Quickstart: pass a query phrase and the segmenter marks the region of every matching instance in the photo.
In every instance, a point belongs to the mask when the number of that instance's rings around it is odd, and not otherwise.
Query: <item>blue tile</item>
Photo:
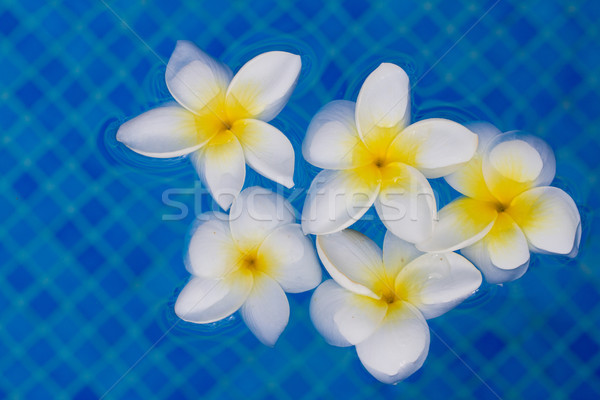
[[[125,257],[124,261],[127,266],[134,274],[139,275],[147,271],[151,264],[151,259],[144,251],[141,247],[136,247]]]
[[[60,363],[59,365],[51,370],[49,374],[52,380],[58,385],[62,387],[66,387],[70,383],[76,381],[77,377],[77,373],[66,363]]]
[[[298,22],[288,14],[282,14],[273,22],[272,27],[279,30],[283,32],[292,32],[297,30],[301,27]]]
[[[576,388],[572,391],[570,398],[574,400],[582,400],[595,399],[600,397],[600,391],[594,388],[587,382],[583,382]]]
[[[98,270],[102,267],[106,259],[104,255],[100,252],[93,246],[90,246],[81,252],[81,253],[78,257],[79,262],[88,272],[93,273]]]
[[[343,2],[344,8],[346,12],[351,15],[354,19],[358,19],[364,15],[368,11],[369,7],[369,3],[365,1],[366,2],[360,1],[348,0]]]
[[[433,21],[431,17],[424,15],[417,23],[411,30],[425,43],[431,42],[435,38],[439,37],[440,27]]]
[[[36,162],[38,167],[45,173],[50,176],[54,174],[62,165],[62,161],[58,157],[54,151],[49,150],[41,157]]]
[[[81,207],[81,211],[84,217],[93,225],[98,224],[101,220],[107,216],[107,209],[96,198],[92,198],[85,204]]]
[[[331,40],[335,40],[341,36],[344,32],[345,28],[341,21],[334,14],[327,19],[323,22],[320,28],[321,33],[327,36]]]
[[[34,297],[30,303],[32,310],[36,312],[41,318],[47,318],[51,315],[58,309],[59,305],[55,299],[46,291],[41,291],[38,295]]]
[[[125,333],[125,329],[121,323],[112,316],[99,327],[99,333],[109,345],[113,346],[117,344],[123,337]]]
[[[515,22],[510,26],[510,30],[513,37],[516,39],[520,46],[527,45],[536,35],[536,30],[529,21],[525,18],[521,18]]]
[[[61,144],[64,148],[70,152],[74,152],[79,149],[83,145],[85,141],[81,135],[77,132],[71,129],[68,133],[63,136],[61,140]]]
[[[151,391],[155,393],[162,389],[169,381],[170,379],[163,373],[159,367],[151,367],[144,375],[143,381],[144,381],[146,385]]]
[[[23,220],[16,223],[10,230],[10,236],[18,245],[22,247],[28,245],[35,237],[35,231],[29,222]]]
[[[110,52],[120,59],[124,60],[135,51],[135,47],[131,39],[127,36],[120,35],[110,46]]]
[[[91,47],[89,43],[80,35],[75,35],[68,44],[69,48],[69,53],[72,58],[77,61],[84,60],[87,55],[91,53]]]
[[[597,341],[588,334],[583,332],[576,340],[571,343],[571,349],[578,357],[584,361],[589,361],[596,356],[600,349],[600,346]]]
[[[167,357],[172,365],[176,370],[180,370],[184,368],[188,365],[193,362],[193,358],[187,350],[182,348],[177,347],[173,349],[168,352]]]
[[[553,315],[548,319],[548,323],[552,328],[559,336],[563,336],[576,325],[576,322],[570,314],[565,310],[561,309]]]
[[[101,359],[102,355],[98,350],[95,345],[90,342],[91,341],[86,341],[75,351],[75,355],[80,362],[84,365],[91,366]]]
[[[91,156],[86,159],[82,161],[82,165],[83,169],[91,178],[95,180],[100,178],[104,174],[106,169],[105,167],[96,156]]]
[[[30,82],[26,82],[16,91],[16,95],[27,108],[30,108],[37,102],[42,98],[42,92],[34,83]]]
[[[29,348],[28,354],[34,362],[38,365],[43,366],[55,357],[55,352],[53,347],[46,339],[42,338],[37,341],[31,346]]]
[[[193,382],[197,382],[195,387],[199,394],[207,394],[214,387],[218,380],[210,374],[204,367],[200,366],[194,373],[191,378],[192,378]]]
[[[71,222],[67,222],[56,232],[56,236],[62,244],[66,247],[70,248],[74,246],[81,239],[82,235],[81,231]]]
[[[505,347],[505,343],[496,333],[489,331],[484,333],[483,333],[475,343],[479,351],[488,359],[490,359],[497,355]]]
[[[93,293],[88,294],[77,303],[76,306],[77,308],[84,317],[89,320],[100,314],[102,311],[104,306]]]
[[[101,12],[90,22],[89,27],[95,35],[99,38],[103,38],[114,28],[115,24],[115,20],[113,16],[109,14],[108,10],[105,12]]]
[[[70,173],[64,178],[60,184],[60,189],[65,196],[72,200],[76,199],[83,193],[86,188],[86,184],[79,177],[72,173]]]
[[[62,111],[57,107],[53,104],[47,104],[46,107],[36,114],[40,121],[44,126],[48,130],[52,131],[59,127],[60,124],[64,122],[65,117]]]
[[[234,366],[238,364],[240,360],[239,356],[231,350],[226,348],[215,358],[216,364],[221,370],[226,371],[231,370]]]
[[[327,66],[323,73],[323,74],[324,79],[328,82],[328,87],[329,89],[333,87],[337,82],[338,79],[342,76],[342,72],[336,64],[335,62],[330,62]]]
[[[562,386],[572,377],[575,372],[569,363],[564,358],[560,358],[552,361],[546,368],[545,372],[553,381]]]
[[[44,44],[33,34],[27,34],[22,40],[18,42],[16,47],[27,62],[31,63],[35,62],[40,55],[44,53]]]
[[[72,107],[76,109],[83,105],[84,101],[88,98],[88,94],[78,81],[74,81],[64,92],[64,98]]]
[[[134,101],[134,97],[131,92],[124,84],[120,84],[108,94],[108,97],[111,102],[121,109],[126,110],[130,110]]]
[[[30,272],[28,271],[26,267],[21,265],[17,265],[12,272],[8,274],[7,279],[13,288],[18,292],[22,292],[32,285],[34,282],[34,278]]]
[[[117,249],[121,247],[126,244],[130,236],[127,230],[117,223],[111,227],[105,232],[104,237],[107,241],[113,248]]]
[[[7,36],[19,25],[19,22],[15,16],[9,10],[5,10],[0,16],[0,32]]]
[[[44,19],[43,24],[44,29],[56,40],[62,35],[67,34],[71,28],[69,22],[56,10],[51,10]]]
[[[85,386],[76,393],[75,394],[73,398],[75,400],[91,400],[96,399],[100,397],[100,395],[96,393],[93,389],[87,386]]]
[[[62,217],[63,210],[50,195],[45,195],[34,205],[33,210],[34,214],[44,223],[50,223],[57,218]]]
[[[68,74],[68,70],[63,61],[57,58],[53,58],[40,69],[40,73],[49,83],[56,84],[61,80]]]
[[[30,371],[20,361],[16,360],[3,372],[3,377],[13,384],[18,385],[22,384],[30,378]]]
[[[5,147],[4,149],[0,149],[0,173],[5,174],[7,174],[15,165],[17,161],[12,155]]]

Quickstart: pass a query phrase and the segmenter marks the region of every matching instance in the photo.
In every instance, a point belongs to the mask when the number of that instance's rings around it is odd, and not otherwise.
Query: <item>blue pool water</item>
[[[600,398],[600,275],[596,250],[600,250],[598,174],[600,170],[600,2],[551,0],[338,2],[266,0],[250,2],[186,1],[0,0],[0,271],[0,398],[52,399],[169,399],[321,399],[325,398],[540,399],[589,399]],[[113,139],[118,123],[170,98],[163,81],[165,65],[177,39],[188,39],[235,68],[264,50],[283,49],[302,54],[304,68],[296,92],[274,123],[289,135],[297,151],[296,189],[294,205],[301,208],[303,194],[317,170],[300,159],[300,143],[311,116],[325,103],[337,98],[354,99],[364,77],[383,60],[402,64],[417,85],[413,93],[414,117],[444,116],[461,121],[477,118],[490,120],[504,130],[522,129],[544,137],[557,152],[557,184],[574,196],[583,216],[583,234],[580,254],[575,260],[537,256],[524,278],[501,287],[485,287],[462,307],[429,322],[433,332],[429,357],[421,371],[395,387],[378,383],[363,369],[353,349],[329,347],[313,328],[307,313],[310,294],[290,295],[291,321],[274,349],[261,345],[236,316],[210,328],[178,323],[172,309],[175,297],[188,278],[182,260],[187,231],[196,213],[212,208],[187,160],[155,161],[130,153]],[[382,227],[363,220],[357,227],[380,240]],[[245,185],[277,186],[251,172]],[[186,204],[188,214],[181,220],[168,199]],[[442,203],[452,195],[436,182]]]

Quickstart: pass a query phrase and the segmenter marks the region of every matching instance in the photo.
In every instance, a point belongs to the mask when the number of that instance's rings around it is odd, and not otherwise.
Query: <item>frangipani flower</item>
[[[158,107],[124,123],[117,132],[117,139],[136,152],[149,157],[166,158],[191,154],[191,159],[202,181],[218,204],[226,211],[242,188],[245,180],[246,163],[260,174],[289,188],[293,186],[294,152],[292,145],[284,134],[267,122],[274,118],[286,104],[296,84],[301,68],[301,61],[298,55],[280,51],[273,51],[261,54],[247,62],[234,77],[227,66],[215,60],[188,41],[178,41],[166,68],[166,85],[177,102]]]
[[[477,123],[470,128],[480,135],[480,146],[477,154],[470,162],[446,179],[451,186],[464,195],[449,204],[439,212],[439,220],[431,237],[416,246],[425,251],[451,251],[460,249],[463,254],[476,264],[490,283],[501,283],[519,278],[527,271],[530,258],[530,251],[575,256],[578,250],[581,231],[581,219],[576,205],[569,195],[559,188],[548,186],[555,177],[555,160],[552,150],[544,141],[534,136],[511,132],[499,135],[500,131],[488,123]]]
[[[426,319],[437,317],[453,308],[477,290],[482,280],[480,272],[465,258],[455,253],[423,254],[412,245],[387,232],[384,240],[383,251],[371,240],[357,231],[349,229],[336,233],[317,237],[317,249],[320,259],[333,279],[325,281],[314,292],[310,306],[310,315],[315,326],[328,343],[337,346],[355,346],[360,361],[375,378],[385,383],[395,383],[409,376],[421,367],[428,353],[430,336]]]
[[[401,238],[414,243],[423,240],[431,234],[436,209],[435,198],[427,178],[436,178],[449,174],[471,159],[477,147],[477,136],[458,123],[444,119],[426,119],[410,125],[409,79],[404,70],[393,64],[383,63],[367,77],[358,95],[356,104],[350,101],[333,101],[320,110],[312,120],[303,144],[303,155],[308,162],[323,169],[315,178],[309,189],[302,214],[302,226],[306,233],[325,234],[339,231],[353,224],[374,204],[380,218],[389,230]]]
[[[263,188],[253,187],[244,190],[233,202],[229,216],[222,213],[205,214],[200,218],[205,221],[196,228],[189,245],[187,269],[193,276],[179,295],[175,305],[175,312],[181,319],[200,324],[218,321],[232,314],[241,308],[241,315],[247,326],[262,343],[273,346],[288,323],[290,310],[285,292],[298,293],[313,289],[321,282],[321,271],[312,242],[303,233],[299,224],[295,224],[295,215],[290,204],[280,196]]]

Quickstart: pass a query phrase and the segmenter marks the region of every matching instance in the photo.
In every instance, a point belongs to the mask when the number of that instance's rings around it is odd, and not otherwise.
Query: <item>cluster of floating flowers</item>
[[[179,41],[165,71],[167,87],[176,101],[124,122],[116,138],[138,154],[162,158],[190,155],[200,178],[225,213],[215,212],[200,215],[189,245],[186,266],[192,277],[176,299],[175,312],[181,319],[200,324],[218,321],[240,310],[246,325],[262,343],[273,346],[287,325],[290,311],[286,294],[314,290],[309,313],[318,332],[333,346],[354,346],[363,366],[379,381],[394,384],[420,369],[428,353],[430,337],[426,321],[450,310],[479,289],[483,275],[489,283],[502,283],[520,278],[528,268],[531,252],[576,256],[581,232],[580,216],[573,199],[561,189],[549,186],[555,175],[555,158],[549,146],[537,137],[518,132],[503,133],[488,123],[462,124],[434,117],[410,124],[410,85],[408,75],[395,64],[383,63],[365,79],[356,101],[337,100],[326,105],[312,118],[301,150],[306,161],[323,169],[312,181],[303,208],[300,226],[293,208],[283,197],[258,186],[244,189],[246,163],[256,172],[287,187],[293,187],[294,150],[286,135],[268,123],[284,108],[296,84],[301,68],[300,56],[273,50],[249,60],[236,74],[188,41]],[[362,233],[349,229],[373,204],[387,230],[382,249]],[[441,177],[462,195],[438,211],[428,179]],[[331,278],[323,282],[319,259]],[[316,234],[316,249],[307,234]]]

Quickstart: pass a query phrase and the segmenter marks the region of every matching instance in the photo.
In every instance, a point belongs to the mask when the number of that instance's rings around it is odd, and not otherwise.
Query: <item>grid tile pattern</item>
[[[0,398],[80,399],[107,398],[321,399],[328,398],[558,398],[587,399],[600,397],[600,279],[593,250],[600,248],[596,211],[600,197],[597,180],[600,170],[600,4],[596,1],[501,0],[494,6],[494,1],[299,1],[157,1],[1,0],[0,5],[0,121],[0,267]],[[187,276],[182,264],[182,251],[193,214],[212,207],[209,197],[199,194],[193,171],[186,160],[154,162],[119,147],[113,137],[119,122],[169,98],[163,79],[164,65],[177,39],[188,39],[236,69],[252,56],[268,49],[289,49],[302,55],[304,68],[297,91],[275,123],[289,135],[298,152],[309,119],[324,103],[337,98],[354,99],[364,77],[383,60],[400,63],[418,83],[412,95],[416,119],[431,114],[463,120],[475,118],[491,120],[504,130],[521,129],[543,136],[557,152],[558,184],[574,196],[584,218],[582,248],[577,260],[538,256],[524,278],[502,287],[484,287],[478,295],[454,311],[432,321],[431,353],[423,369],[397,387],[379,384],[364,371],[353,350],[328,347],[311,326],[307,311],[310,294],[290,295],[292,314],[289,326],[274,349],[261,346],[236,316],[207,328],[178,322],[171,307]],[[296,187],[306,188],[317,171],[297,157]],[[190,212],[181,220],[162,219],[175,213],[164,198],[183,202]],[[361,220],[359,228],[381,239],[381,226]],[[260,184],[275,189],[273,184],[250,171],[246,185]],[[283,191],[297,196],[294,205],[301,208],[302,191]],[[434,182],[442,200],[452,195]]]

